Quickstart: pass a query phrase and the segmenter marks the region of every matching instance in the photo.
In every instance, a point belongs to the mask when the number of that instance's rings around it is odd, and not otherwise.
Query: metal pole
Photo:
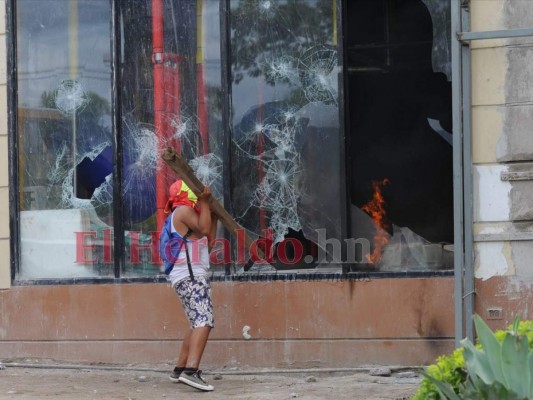
[[[464,226],[464,273],[463,304],[465,331],[466,337],[473,341],[474,337],[473,315],[474,311],[474,298],[475,290],[474,286],[473,243],[473,200],[472,145],[472,102],[471,67],[471,49],[468,43],[463,43],[461,48],[462,56],[462,74],[463,130],[463,166]],[[470,12],[466,7],[462,7],[461,12],[462,24],[462,31],[467,33],[470,29]]]
[[[164,119],[165,111],[164,63],[164,19],[163,0],[152,0],[152,41],[153,51],[152,55],[153,71],[154,111],[154,125],[155,133],[159,140],[161,150],[165,147],[166,132]],[[166,217],[164,212],[167,196],[167,183],[166,168],[164,165],[159,173],[156,173],[156,216],[157,230],[162,226]]]
[[[456,34],[461,31],[461,0],[451,0],[452,67],[452,99],[453,121],[453,176],[454,198],[454,304],[455,326],[455,344],[458,348],[463,337],[463,306],[462,302],[463,290],[463,256],[464,252],[463,245],[463,185],[462,116],[462,93],[461,44],[457,38]]]

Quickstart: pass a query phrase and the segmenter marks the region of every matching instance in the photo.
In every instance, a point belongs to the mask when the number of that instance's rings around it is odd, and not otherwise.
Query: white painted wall
[[[502,180],[502,174],[510,170],[533,171],[527,162],[533,160],[532,121],[530,112],[533,101],[533,38],[519,38],[476,41],[472,43],[473,152],[475,259],[475,274],[477,278],[488,279],[494,276],[510,276],[528,284],[533,285],[533,269],[530,256],[531,252],[523,249],[533,248],[532,231],[527,225],[533,214],[533,180],[516,181]],[[533,28],[533,0],[471,0],[471,31],[477,31],[522,28]]]

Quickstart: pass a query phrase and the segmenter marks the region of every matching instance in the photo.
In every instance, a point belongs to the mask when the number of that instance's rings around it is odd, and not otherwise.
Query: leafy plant
[[[528,346],[530,350],[533,349],[533,320],[528,321],[519,321],[516,331],[519,335],[523,335],[527,337],[528,341]],[[509,326],[507,330],[499,330],[494,333],[495,338],[500,342],[502,342],[507,332],[514,329],[514,324]]]
[[[474,320],[479,340],[478,347],[466,339],[462,341],[462,351],[465,363],[464,368],[464,381],[460,382],[450,380],[445,374],[436,374],[430,367],[423,373],[426,378],[413,399],[447,399],[451,400],[462,399],[520,400],[533,399],[533,350],[530,349],[533,336],[533,331],[531,321],[522,323],[516,318],[512,326],[506,331],[494,334],[478,315]],[[431,391],[430,383],[434,386],[435,391]]]
[[[437,390],[437,387],[429,377],[431,377],[440,382],[447,382],[452,386],[453,390],[457,392],[459,389],[460,384],[464,383],[466,379],[465,360],[463,354],[464,350],[462,347],[457,349],[450,355],[445,355],[438,357],[435,364],[428,366],[425,373],[429,376],[422,380],[420,387],[412,400],[437,400],[441,398]]]

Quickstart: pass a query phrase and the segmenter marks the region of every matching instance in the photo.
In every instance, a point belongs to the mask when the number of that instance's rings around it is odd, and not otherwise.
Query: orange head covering
[[[179,206],[187,206],[193,208],[198,214],[199,210],[199,206],[197,204],[198,199],[194,192],[189,188],[187,184],[180,179],[179,179],[170,186],[169,194],[170,196],[165,207],[165,213],[169,213]]]

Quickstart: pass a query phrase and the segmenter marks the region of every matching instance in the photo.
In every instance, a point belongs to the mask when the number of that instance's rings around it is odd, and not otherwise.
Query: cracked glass
[[[163,211],[169,196],[168,189],[177,177],[161,158],[162,151],[170,146],[184,157],[202,182],[210,187],[215,198],[222,203],[223,197],[222,173],[223,169],[222,154],[223,132],[221,120],[220,18],[218,1],[159,1],[154,5],[162,7],[162,12],[157,18],[152,1],[123,0],[122,5],[122,17],[123,47],[121,55],[122,73],[122,134],[124,175],[122,183],[125,224],[126,265],[122,275],[129,276],[152,275],[161,273],[157,247],[160,229],[166,216]]]
[[[327,238],[341,238],[341,214],[343,200],[340,195],[340,176],[341,166],[339,97],[338,76],[340,72],[336,17],[337,1],[325,0],[293,1],[235,0],[231,2],[231,64],[233,120],[231,161],[233,185],[231,191],[235,216],[243,226],[257,236],[270,237],[276,249],[272,265],[277,269],[313,268],[317,265],[318,230],[324,230]],[[283,247],[284,253],[280,255],[279,246]],[[264,269],[272,266],[257,266]]]
[[[63,278],[105,276],[112,274],[113,268],[108,247],[106,251],[104,231],[112,229],[112,160],[110,34],[110,3],[105,0],[19,0],[17,4],[17,48],[18,124],[21,266],[18,277],[23,279],[40,278]],[[101,251],[92,251],[97,242]]]

